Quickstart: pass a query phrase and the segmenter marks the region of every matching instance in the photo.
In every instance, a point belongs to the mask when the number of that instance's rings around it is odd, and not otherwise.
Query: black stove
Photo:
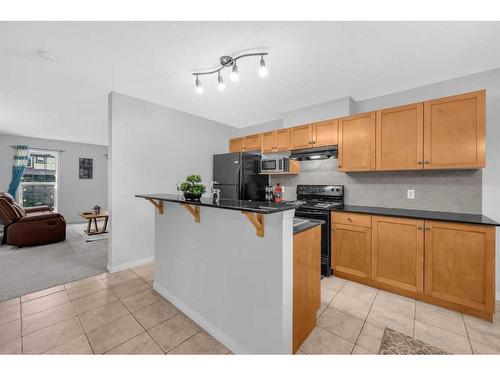
[[[325,220],[325,224],[322,225],[321,232],[321,272],[323,276],[329,277],[331,274],[331,252],[330,209],[338,207],[342,207],[344,203],[344,189],[343,185],[297,185],[297,200],[289,203],[296,206],[295,217]]]

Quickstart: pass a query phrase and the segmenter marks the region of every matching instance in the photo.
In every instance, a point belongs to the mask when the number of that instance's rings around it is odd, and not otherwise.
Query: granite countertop
[[[271,214],[295,209],[295,206],[282,203],[266,202],[239,200],[234,200],[220,199],[219,203],[214,203],[212,199],[203,197],[198,201],[187,201],[182,196],[178,196],[174,194],[167,194],[159,193],[157,194],[136,194],[135,197],[148,199],[154,199],[164,201],[201,206],[209,207],[232,210],[251,212],[263,214]]]
[[[302,232],[320,225],[324,224],[325,222],[324,220],[310,219],[298,218],[294,218],[294,222],[293,233],[294,235]],[[300,224],[296,225],[294,224],[300,222],[302,222]]]
[[[432,211],[407,209],[389,208],[351,205],[345,205],[342,207],[332,208],[331,211],[340,211],[356,213],[360,213],[378,215],[419,219],[430,220],[434,220],[455,222],[471,224],[475,224],[496,226],[500,226],[500,224],[485,216],[480,214],[473,214],[448,212]]]

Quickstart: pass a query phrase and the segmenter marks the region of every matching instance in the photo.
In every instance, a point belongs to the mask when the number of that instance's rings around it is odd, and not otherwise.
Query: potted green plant
[[[189,175],[186,179],[180,186],[180,190],[183,191],[184,198],[187,200],[199,200],[206,189],[205,185],[201,183],[202,180],[200,175]]]

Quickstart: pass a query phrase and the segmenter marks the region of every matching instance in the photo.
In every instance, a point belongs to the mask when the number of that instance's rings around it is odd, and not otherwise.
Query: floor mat
[[[0,247],[0,301],[5,300],[43,289],[102,273],[106,271],[108,252],[108,240],[86,242],[81,232],[83,226],[79,224],[67,225],[66,241],[40,246],[18,248],[6,245]]]
[[[416,339],[386,327],[379,350],[379,354],[408,355],[415,355],[450,354],[438,348]]]

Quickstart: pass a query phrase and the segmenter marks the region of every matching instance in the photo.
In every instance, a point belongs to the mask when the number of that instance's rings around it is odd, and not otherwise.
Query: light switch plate
[[[407,192],[407,199],[414,199],[415,197],[415,190],[413,189],[408,189]]]

